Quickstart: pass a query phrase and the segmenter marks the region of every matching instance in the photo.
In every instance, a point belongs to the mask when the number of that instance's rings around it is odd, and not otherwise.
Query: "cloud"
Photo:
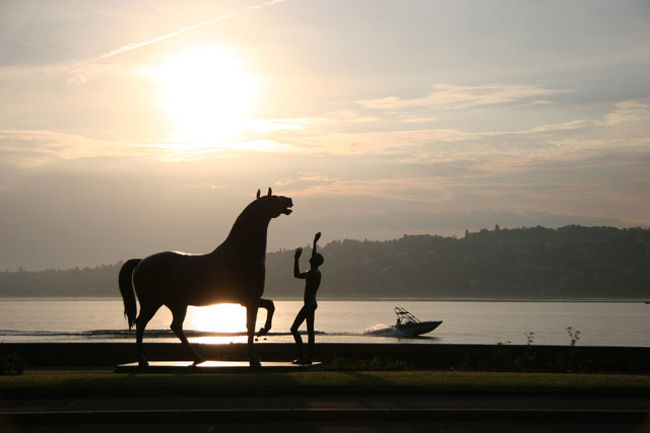
[[[340,155],[375,155],[400,154],[417,151],[425,146],[471,140],[478,137],[476,134],[454,129],[444,129],[421,129],[415,130],[364,132],[354,133],[338,132],[327,134],[281,139],[283,143],[290,144],[297,151],[302,152],[335,154]]]
[[[68,75],[76,68],[80,66],[79,62],[68,61],[43,65],[19,65],[4,65],[0,66],[0,79],[9,80],[19,78],[30,78],[36,75],[54,76],[59,75]],[[73,76],[70,80],[74,80]]]
[[[531,134],[544,133],[566,131],[571,131],[581,129],[587,126],[595,124],[594,122],[589,120],[579,119],[561,123],[553,124],[548,124],[542,125],[526,130],[518,132],[520,134]]]
[[[340,123],[363,123],[372,122],[380,120],[377,116],[369,116],[360,114],[353,110],[349,109],[345,109],[330,113],[327,117],[331,119],[332,121]]]
[[[409,124],[412,123],[428,123],[433,122],[438,120],[438,118],[436,117],[408,117],[404,116],[399,118],[400,122]]]
[[[382,110],[398,110],[419,107],[441,110],[457,110],[482,106],[511,103],[566,92],[565,90],[547,89],[532,85],[518,85],[496,84],[473,86],[465,86],[449,84],[433,84],[433,90],[424,97],[409,99],[404,99],[396,96],[374,99],[367,99],[355,101],[360,105],[367,108]]]
[[[280,179],[275,182],[276,185],[284,187],[285,186],[294,185],[298,183],[317,183],[330,182],[335,180],[335,178],[328,177],[316,172],[304,172],[296,176],[288,178]]]
[[[225,185],[218,184],[202,183],[200,184],[185,184],[184,187],[190,190],[205,190],[214,191],[227,189]]]
[[[129,145],[122,143],[103,141],[73,134],[43,130],[0,130],[0,156],[3,161],[14,165],[27,167],[45,164],[57,160],[88,158],[123,155],[135,156],[147,153],[144,147]]]
[[[583,129],[589,126],[599,125],[599,121],[596,120],[580,119],[579,119],[558,123],[544,124],[527,129],[508,131],[485,131],[479,135],[488,136],[525,135],[535,135],[553,133]]]
[[[450,191],[462,191],[460,183],[474,181],[505,191],[508,187],[488,181],[489,176],[525,175],[536,171],[550,173],[554,167],[578,168],[603,167],[616,163],[623,167],[641,163],[633,157],[628,161],[602,159],[595,164],[589,161],[608,155],[640,155],[650,147],[647,125],[631,130],[623,125],[629,122],[643,120],[650,115],[650,107],[642,100],[618,102],[610,112],[598,118],[543,124],[515,131],[481,131],[473,132],[452,128],[438,128],[359,132],[327,132],[337,126],[356,123],[363,115],[354,111],[325,117],[272,119],[270,125],[300,125],[300,129],[276,129],[267,133],[279,135],[270,138],[261,133],[259,139],[236,141],[226,145],[167,143],[146,146],[98,140],[73,134],[39,130],[0,130],[0,156],[4,162],[17,166],[36,166],[59,160],[137,155],[149,160],[184,161],[190,164],[204,160],[208,163],[221,157],[230,159],[233,166],[259,156],[268,164],[279,167],[270,178],[279,185],[285,186],[300,194],[380,197],[385,200],[434,202],[448,200]],[[305,157],[313,158],[310,165],[323,168],[322,172],[308,171],[296,177],[287,177],[286,173],[304,167]],[[537,184],[514,177],[503,182],[520,186],[522,191],[535,189]],[[199,181],[197,185],[222,185],[224,180]],[[468,189],[481,190],[475,184],[468,184]],[[370,123],[364,129],[376,126]]]
[[[525,105],[549,105],[553,104],[553,101],[549,100],[535,100]]]
[[[610,113],[606,115],[603,121],[604,124],[610,126],[618,125],[622,123],[644,119],[650,122],[650,104],[637,100],[628,100],[616,104],[616,109]]]
[[[316,129],[324,127],[342,126],[348,124],[358,124],[378,121],[380,119],[374,116],[364,116],[353,110],[347,109],[328,113],[321,117],[308,117],[260,119],[253,119],[248,121],[248,129],[253,132],[259,134],[269,132],[288,130],[295,130]]]
[[[449,192],[439,184],[432,182],[430,177],[412,177],[384,178],[380,176],[370,179],[350,179],[333,177],[315,173],[311,173],[290,179],[281,180],[280,185],[287,188],[286,194],[298,197],[308,197],[312,196],[325,197],[371,197],[398,202],[414,201],[431,202],[440,202],[449,198]]]
[[[247,122],[247,128],[251,131],[259,134],[268,132],[288,130],[300,130],[312,127],[320,126],[332,123],[333,120],[325,118],[306,118],[290,118],[268,119],[253,119]]]
[[[510,167],[521,166],[521,162],[543,159],[559,160],[565,158],[581,157],[580,152],[623,151],[627,149],[639,149],[648,144],[648,126],[650,122],[650,104],[637,100],[617,102],[613,110],[599,118],[569,120],[564,122],[540,124],[529,128],[509,131],[496,130],[470,131],[454,128],[436,128],[320,134],[310,135],[304,132],[302,137],[287,141],[300,150],[346,155],[370,155],[407,154],[414,159],[454,159],[475,158],[486,162],[502,160],[520,161]],[[637,128],[627,128],[623,124],[627,122],[640,122]]]

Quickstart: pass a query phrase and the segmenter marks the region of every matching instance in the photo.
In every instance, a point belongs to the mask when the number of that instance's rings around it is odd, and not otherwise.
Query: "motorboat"
[[[397,319],[394,329],[400,333],[409,337],[416,337],[432,331],[442,324],[442,321],[420,321],[411,313],[402,307],[396,306],[394,309]]]

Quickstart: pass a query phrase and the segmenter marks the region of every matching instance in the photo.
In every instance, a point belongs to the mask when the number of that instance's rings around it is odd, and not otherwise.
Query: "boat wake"
[[[427,339],[433,339],[436,337],[418,336],[414,336],[400,330],[394,326],[390,326],[383,324],[379,324],[365,330],[362,335],[364,336],[385,337],[390,337],[402,339],[406,338]]]

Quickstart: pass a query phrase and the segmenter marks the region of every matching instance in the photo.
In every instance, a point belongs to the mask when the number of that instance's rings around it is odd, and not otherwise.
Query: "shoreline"
[[[501,345],[446,344],[420,345],[397,343],[317,343],[315,347],[316,360],[323,361],[330,370],[415,370],[557,372],[650,374],[650,348],[644,347]],[[15,354],[20,358],[25,368],[47,368],[112,367],[135,360],[135,343],[1,343],[0,356]],[[247,360],[247,345],[243,343],[227,344],[194,344],[195,348],[208,360],[241,361]],[[187,359],[180,343],[162,343],[150,342],[144,344],[144,350],[149,360],[182,360]],[[293,359],[295,352],[295,343],[257,343],[255,347],[262,361],[287,361]]]

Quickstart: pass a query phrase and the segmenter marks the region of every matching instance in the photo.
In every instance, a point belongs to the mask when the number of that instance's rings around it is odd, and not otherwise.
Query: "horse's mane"
[[[229,233],[228,238],[232,237],[231,236],[239,234],[238,232],[246,229],[256,222],[258,214],[259,203],[259,199],[248,204],[242,211],[235,220],[233,224]]]

